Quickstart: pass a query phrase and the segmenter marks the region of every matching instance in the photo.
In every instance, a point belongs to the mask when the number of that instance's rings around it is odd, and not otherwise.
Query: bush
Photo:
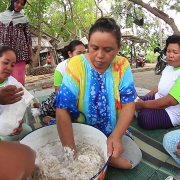
[[[153,51],[152,51],[148,53],[146,57],[146,62],[148,63],[152,63],[156,61],[159,54],[160,53],[155,53],[155,55]]]

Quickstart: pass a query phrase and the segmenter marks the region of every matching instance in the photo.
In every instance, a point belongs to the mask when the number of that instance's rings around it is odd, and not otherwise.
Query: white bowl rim
[[[111,161],[111,156],[109,156],[104,166],[103,167],[97,174],[93,176],[90,180],[93,180],[99,176],[102,172],[103,170],[104,172],[104,169],[108,166],[110,159]],[[54,126],[57,124],[51,124],[53,125],[43,126],[38,128],[30,132],[24,136],[20,141],[21,143],[21,140],[22,140],[27,136],[35,131],[40,130],[38,129],[45,128],[50,126]],[[94,128],[98,130],[106,136],[103,132],[98,129],[97,128],[87,124],[79,123],[74,122],[74,123],[71,124],[81,124],[89,126]]]

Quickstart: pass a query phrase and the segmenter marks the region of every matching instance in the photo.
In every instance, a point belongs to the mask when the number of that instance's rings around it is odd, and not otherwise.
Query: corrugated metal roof
[[[122,35],[122,42],[133,41],[131,42],[138,43],[148,43],[149,41],[145,39],[142,39],[136,36],[130,35]]]
[[[41,48],[52,48],[53,47],[49,41],[48,41],[46,37],[43,36],[41,39]],[[32,36],[32,45],[33,49],[36,49],[38,46],[38,37],[34,36]]]
[[[58,49],[62,49],[67,45],[69,45],[70,41],[66,42],[64,42],[58,43],[57,48]]]

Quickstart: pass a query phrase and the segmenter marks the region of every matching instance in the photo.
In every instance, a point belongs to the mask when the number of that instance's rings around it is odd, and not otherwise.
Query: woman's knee
[[[165,135],[163,139],[163,146],[168,152],[172,150],[177,149],[177,143],[180,142],[180,129],[178,130],[176,130],[169,132],[166,134]]]
[[[122,139],[122,143],[124,148],[124,152],[121,155],[121,157],[125,158],[131,165],[131,169],[132,169],[137,166],[140,162],[142,158],[142,153],[140,149],[134,141],[130,138],[124,135]]]

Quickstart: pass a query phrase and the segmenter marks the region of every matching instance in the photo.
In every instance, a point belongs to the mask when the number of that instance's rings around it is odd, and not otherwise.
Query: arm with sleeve
[[[58,70],[55,70],[54,77],[54,86],[60,87],[62,82],[63,76]]]
[[[179,77],[176,82],[175,84],[171,89],[169,93],[172,97],[178,101],[179,104],[180,102],[180,77]]]
[[[130,67],[128,67],[121,81],[119,87],[119,91],[122,104],[123,103],[128,103],[134,101],[136,98],[137,97],[135,88],[132,74]]]
[[[30,30],[30,25],[28,21],[25,25],[25,30],[24,31],[26,39],[27,44],[28,46],[32,46],[32,40]]]
[[[68,110],[73,114],[72,119],[75,119],[79,117],[79,111],[76,105],[79,93],[79,86],[80,80],[76,77],[80,77],[79,74],[80,73],[79,70],[78,66],[79,62],[79,57],[77,56],[78,57],[73,57],[71,61],[68,64],[64,75],[61,82],[61,91],[60,91],[56,94],[55,101],[56,107],[59,108]]]

